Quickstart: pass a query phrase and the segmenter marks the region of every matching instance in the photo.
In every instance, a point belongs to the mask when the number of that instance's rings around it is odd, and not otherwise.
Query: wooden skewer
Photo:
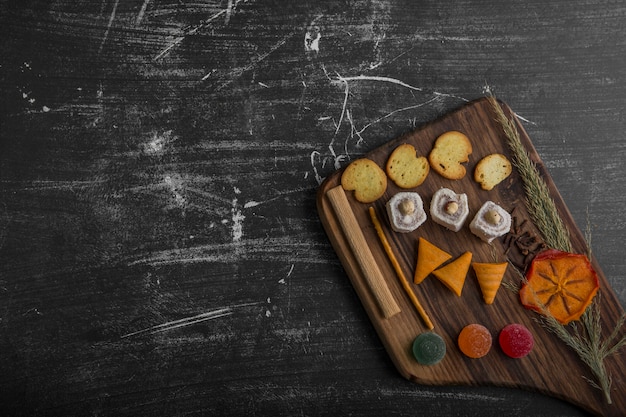
[[[350,206],[342,186],[340,185],[328,190],[326,194],[340,223],[345,236],[371,291],[379,306],[384,317],[389,318],[397,314],[401,311],[385,281],[383,276],[369,248],[358,223]]]
[[[434,329],[434,326],[428,315],[417,298],[414,292],[410,286],[401,268],[385,235],[380,222],[378,219],[374,208],[370,206],[369,211],[370,216],[384,249],[396,272],[397,276],[409,298],[429,330]]]

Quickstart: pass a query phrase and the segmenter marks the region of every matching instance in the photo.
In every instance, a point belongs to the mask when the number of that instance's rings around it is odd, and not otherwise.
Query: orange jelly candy
[[[458,345],[463,354],[471,358],[480,358],[486,355],[490,351],[492,344],[492,336],[487,328],[479,324],[470,324],[463,328],[458,337]]]

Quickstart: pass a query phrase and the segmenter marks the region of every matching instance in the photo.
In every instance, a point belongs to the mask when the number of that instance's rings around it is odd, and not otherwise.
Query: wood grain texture
[[[236,415],[415,415],[416,409],[426,415],[585,416],[584,410],[533,392],[502,388],[420,386],[403,379],[394,368],[332,248],[316,214],[316,191],[323,179],[353,159],[492,90],[516,111],[581,230],[591,224],[594,254],[623,306],[626,302],[624,242],[626,226],[626,142],[625,5],[611,0],[498,2],[381,0],[226,1],[146,0],[0,0],[0,327],[0,415]],[[216,317],[174,329],[173,321]],[[155,332],[153,327],[166,324],[168,330]]]
[[[335,217],[339,223],[344,238],[348,245],[350,252],[355,258],[361,275],[365,278],[364,285],[374,298],[376,307],[383,318],[388,319],[401,312],[382,275],[379,268],[363,235],[359,224],[354,216],[348,200],[342,187],[336,186],[327,190],[325,194],[333,210]]]
[[[626,410],[626,397],[619,394],[619,386],[625,378],[623,353],[610,358],[605,362],[615,384],[616,400],[612,405],[605,404],[600,391],[588,384],[594,378],[582,361],[565,344],[533,318],[534,314],[521,306],[517,292],[502,287],[493,305],[485,304],[474,276],[469,272],[460,298],[432,277],[414,288],[437,324],[434,332],[442,336],[447,346],[447,353],[442,362],[434,366],[422,366],[413,359],[410,347],[416,336],[427,330],[415,312],[394,276],[394,270],[381,245],[371,244],[370,248],[396,298],[400,299],[401,313],[390,318],[382,315],[367,283],[351,246],[346,243],[344,224],[337,221],[336,216],[329,208],[328,193],[340,185],[343,169],[330,176],[322,185],[318,193],[318,208],[324,226],[381,339],[398,370],[404,377],[421,384],[446,385],[483,385],[488,384],[532,389],[567,400],[598,415],[623,415]],[[423,184],[411,190],[420,194],[427,207],[434,192],[443,187],[467,194],[471,218],[486,200],[498,202],[507,211],[516,210],[517,221],[533,222],[526,209],[523,182],[516,169],[501,185],[487,192],[472,178],[475,166],[486,154],[499,153],[513,159],[504,134],[488,101],[483,99],[467,105],[449,115],[393,140],[365,155],[383,167],[395,147],[405,143],[413,145],[419,155],[428,155],[437,137],[450,130],[460,131],[469,137],[473,147],[465,178],[453,182],[432,172]],[[472,262],[508,262],[502,237],[487,245],[469,231],[469,218],[464,227],[455,233],[429,220],[412,233],[392,233],[388,219],[385,224],[392,237],[393,248],[406,275],[412,275],[417,261],[417,241],[421,236],[456,258],[467,251],[472,252]],[[532,330],[535,340],[533,352],[524,359],[511,359],[494,345],[489,357],[479,360],[467,358],[456,347],[456,338],[464,326],[477,322],[487,327],[496,341],[499,330],[512,323],[521,323]],[[582,232],[578,229],[527,135],[522,131],[524,145],[537,168],[541,172],[569,232],[575,253],[587,253],[588,249]],[[593,261],[601,283],[601,320],[606,336],[613,330],[624,311],[597,263]],[[376,233],[368,216],[368,206],[351,197],[351,206],[368,243],[376,241]],[[385,193],[374,205],[383,214],[385,202],[402,189],[390,183]],[[504,280],[517,287],[520,280],[518,273],[510,266]]]

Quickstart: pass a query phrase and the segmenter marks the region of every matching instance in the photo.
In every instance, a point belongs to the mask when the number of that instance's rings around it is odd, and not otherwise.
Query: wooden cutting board
[[[360,257],[353,249],[330,201],[327,192],[340,184],[342,170],[337,171],[325,180],[318,190],[317,203],[319,215],[329,238],[387,352],[402,376],[419,384],[432,385],[487,385],[519,388],[536,391],[568,401],[598,415],[626,415],[626,372],[625,349],[605,361],[612,378],[612,405],[607,404],[600,390],[593,388],[586,379],[594,379],[589,370],[572,350],[537,321],[538,314],[527,310],[520,304],[517,292],[509,287],[501,287],[493,304],[485,305],[475,276],[470,268],[462,294],[459,298],[431,275],[418,285],[412,283],[417,257],[417,238],[423,237],[452,255],[454,259],[467,250],[473,253],[473,262],[507,262],[505,238],[496,239],[491,245],[483,242],[470,232],[468,224],[484,201],[492,200],[515,214],[518,223],[526,219],[525,226],[535,230],[524,205],[524,193],[520,176],[515,167],[509,178],[490,191],[482,190],[473,179],[474,166],[483,157],[496,151],[512,158],[505,136],[487,99],[481,99],[470,103],[438,120],[393,140],[365,155],[384,169],[388,156],[401,143],[411,143],[420,155],[428,156],[436,138],[448,130],[459,130],[470,138],[473,148],[464,178],[456,181],[445,179],[432,170],[422,185],[412,190],[401,190],[390,179],[385,195],[372,204],[364,204],[355,200],[351,191],[345,192],[352,213],[361,230],[366,252],[371,252],[372,259],[382,276],[382,282],[399,308],[399,313],[386,318],[372,294],[372,289],[360,265]],[[385,210],[385,202],[398,191],[416,191],[422,196],[427,214],[432,194],[442,186],[468,195],[470,214],[462,230],[456,233],[446,229],[429,219],[415,231],[407,234],[392,232]],[[410,301],[379,240],[368,213],[371,205],[376,210],[390,245],[409,284],[434,324],[434,331],[445,340],[447,352],[443,360],[434,366],[421,366],[412,356],[411,346],[415,337],[428,329]],[[578,228],[523,127],[515,117],[522,142],[549,188],[563,221],[569,229],[574,253],[588,253],[584,236]],[[535,339],[535,347],[529,355],[520,359],[509,358],[499,348],[497,338],[499,331],[509,323],[521,323],[530,329]],[[470,359],[462,354],[455,343],[462,328],[471,323],[479,323],[490,330],[495,342],[491,350],[484,358]],[[596,260],[591,261],[600,279],[600,308],[604,337],[614,328],[623,310]],[[519,282],[519,274],[509,266],[504,281]],[[510,118],[513,114],[509,107],[502,103],[503,110]]]

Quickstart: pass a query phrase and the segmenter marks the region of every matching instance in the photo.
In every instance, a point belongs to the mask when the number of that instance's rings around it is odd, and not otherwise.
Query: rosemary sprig
[[[600,317],[599,294],[591,305],[583,314],[579,323],[573,322],[566,327],[560,323],[548,312],[547,308],[542,309],[542,324],[575,352],[590,369],[597,381],[588,380],[592,386],[601,390],[607,403],[611,405],[611,378],[605,366],[605,359],[614,354],[626,345],[626,334],[618,339],[626,319],[626,314],[622,314],[615,327],[607,338],[602,341],[602,327]],[[489,95],[488,99],[496,114],[496,119],[502,127],[513,155],[512,162],[522,177],[526,199],[525,204],[530,215],[547,245],[555,249],[572,252],[572,247],[569,233],[558,213],[556,206],[549,192],[547,185],[537,170],[536,165],[530,158],[521,141],[515,122],[507,117],[495,97]],[[590,231],[587,229],[588,251],[591,256],[590,241]],[[524,281],[524,275],[518,271]]]

